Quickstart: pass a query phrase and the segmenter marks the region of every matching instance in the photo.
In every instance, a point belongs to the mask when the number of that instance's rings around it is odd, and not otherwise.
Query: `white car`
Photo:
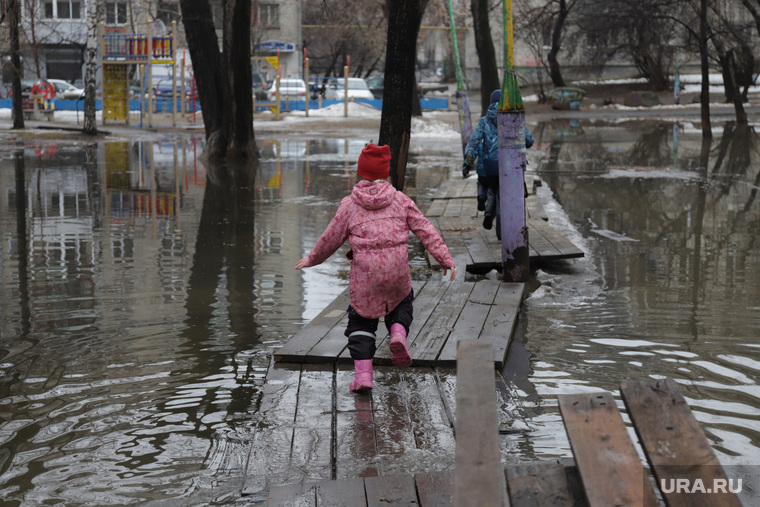
[[[56,79],[46,79],[55,89],[56,97],[55,95],[56,100],[66,99],[77,100],[84,97],[84,90],[77,87],[67,81]]]
[[[361,78],[348,78],[348,87],[347,94],[349,98],[358,99],[366,99],[370,100],[374,99],[374,95],[370,90],[365,80]],[[344,79],[337,79],[329,84],[325,92],[325,98],[328,100],[343,100],[346,91]]]
[[[305,100],[307,93],[307,89],[303,79],[285,78],[287,79],[280,79],[280,95],[281,99],[289,98],[294,99],[300,99]],[[266,91],[267,95],[267,100],[271,102],[276,101],[277,87],[277,81],[276,79]]]

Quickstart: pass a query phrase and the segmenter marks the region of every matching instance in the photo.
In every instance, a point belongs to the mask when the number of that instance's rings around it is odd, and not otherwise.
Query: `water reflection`
[[[340,255],[311,270],[295,273],[292,267],[314,243],[353,184],[355,161],[369,138],[315,139],[292,135],[258,139],[262,155],[259,166],[234,188],[209,182],[199,158],[204,140],[191,135],[171,135],[145,142],[47,142],[0,146],[0,494],[8,502],[132,503],[190,496],[219,487],[219,479],[235,492],[245,471],[250,435],[271,347],[281,344],[347,286],[347,269]],[[645,376],[675,377],[721,456],[745,461],[758,457],[760,338],[758,224],[758,141],[754,131],[727,125],[711,144],[702,144],[697,127],[662,122],[616,125],[574,121],[530,126],[536,139],[529,165],[549,184],[541,189],[554,224],[588,252],[586,259],[543,267],[536,275],[542,284],[529,298],[518,326],[521,344],[505,376],[521,395],[522,410],[513,421],[533,431],[512,433],[515,460],[570,455],[555,402],[557,393],[599,388],[616,391],[620,380]],[[424,210],[426,198],[461,165],[456,142],[449,149],[423,140],[411,158],[407,189]],[[412,265],[423,264],[422,251],[412,250]]]
[[[616,390],[621,381],[631,378],[668,376],[677,380],[721,458],[740,463],[755,462],[760,454],[760,391],[756,390],[760,363],[760,285],[757,274],[760,267],[760,206],[756,200],[760,173],[757,133],[726,123],[716,140],[704,142],[692,125],[651,122],[633,124],[624,129],[604,125],[584,124],[582,136],[557,136],[547,129],[537,132],[537,142],[547,150],[535,164],[572,226],[576,227],[589,254],[586,260],[554,267],[538,274],[544,285],[528,300],[526,348],[532,352],[530,382],[544,404],[531,404],[540,435],[527,438],[535,456],[570,455],[553,398],[557,393],[596,389]],[[628,129],[638,133],[632,140],[624,135]]]

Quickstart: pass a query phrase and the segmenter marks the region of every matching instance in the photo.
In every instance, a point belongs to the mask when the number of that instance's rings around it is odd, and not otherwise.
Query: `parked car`
[[[73,100],[77,100],[84,97],[84,90],[79,88],[64,80],[56,79],[47,79],[48,82],[54,86],[57,100],[66,99]]]
[[[266,87],[266,83],[261,73],[252,70],[252,89],[254,93],[258,91],[263,91]]]
[[[384,81],[384,76],[382,75],[371,77],[366,79],[367,84],[375,99],[383,99]]]
[[[347,94],[349,98],[360,99],[367,99],[371,100],[375,98],[373,94],[370,90],[365,80],[361,78],[348,78],[348,85]],[[346,93],[345,84],[343,79],[338,79],[329,84],[325,92],[325,98],[329,100],[343,100]]]
[[[156,99],[165,99],[170,100],[172,97],[172,78],[165,78],[154,83],[154,94]],[[191,93],[194,94],[195,92],[194,84],[192,78],[185,81],[185,94],[189,97]],[[178,100],[182,97],[182,88],[180,80],[177,80],[175,84],[176,88],[176,96]]]
[[[307,94],[307,89],[303,79],[288,78],[280,80],[280,98],[292,98],[305,99]],[[277,88],[277,80],[274,80],[267,90],[267,100],[271,102],[276,100]]]

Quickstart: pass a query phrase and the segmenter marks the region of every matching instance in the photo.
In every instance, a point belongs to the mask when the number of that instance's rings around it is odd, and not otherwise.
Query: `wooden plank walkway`
[[[414,366],[443,367],[452,367],[456,365],[456,343],[463,338],[482,338],[493,340],[493,358],[495,366],[501,370],[505,362],[512,333],[519,312],[524,290],[524,284],[483,280],[478,282],[438,281],[413,281],[413,288],[415,292],[414,317],[407,340]],[[347,338],[343,335],[347,324],[348,288],[343,293],[284,345],[274,352],[275,361],[298,363],[352,364],[347,348]],[[378,329],[377,342],[377,352],[374,359],[375,365],[391,365],[391,356],[388,345],[388,334],[382,321]]]
[[[439,190],[425,214],[440,232],[451,252],[457,266],[465,266],[468,272],[482,273],[501,268],[502,250],[494,229],[487,230],[482,227],[483,216],[476,208],[476,192],[477,182],[474,176],[470,178],[450,181],[448,185]],[[534,263],[579,258],[585,255],[583,251],[568,240],[547,223],[547,216],[535,191],[540,181],[530,176],[526,176],[526,183],[529,193],[526,203],[530,261]],[[428,259],[432,266],[437,264],[431,255]]]
[[[646,380],[622,383],[621,393],[652,471],[654,482],[637,454],[615,400],[608,391],[558,396],[560,408],[575,458],[496,466],[495,413],[484,410],[483,401],[493,402],[493,391],[482,383],[491,377],[481,355],[478,362],[463,359],[460,365],[473,367],[467,379],[458,371],[467,392],[457,396],[456,419],[467,417],[465,411],[472,410],[468,424],[457,424],[457,455],[454,468],[430,473],[395,473],[382,477],[370,477],[325,481],[300,481],[271,488],[268,492],[269,505],[345,505],[371,507],[388,504],[431,506],[508,505],[517,507],[624,506],[658,506],[655,487],[669,506],[741,506],[740,498],[729,489],[727,476],[673,380]],[[503,481],[499,476],[480,477],[485,464],[501,470]],[[702,489],[676,488],[669,481],[679,480],[702,485]],[[460,406],[466,396],[469,407]],[[335,496],[336,490],[345,494]]]

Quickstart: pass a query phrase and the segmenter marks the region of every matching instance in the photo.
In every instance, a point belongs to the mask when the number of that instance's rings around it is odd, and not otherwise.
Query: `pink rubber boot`
[[[412,365],[412,360],[406,344],[406,331],[402,324],[397,323],[391,324],[390,333],[390,344],[389,346],[392,353],[392,362],[394,366],[401,367],[406,367]]]
[[[350,390],[358,392],[368,391],[373,388],[373,363],[372,359],[367,360],[354,360],[355,368],[355,378],[350,383]]]

